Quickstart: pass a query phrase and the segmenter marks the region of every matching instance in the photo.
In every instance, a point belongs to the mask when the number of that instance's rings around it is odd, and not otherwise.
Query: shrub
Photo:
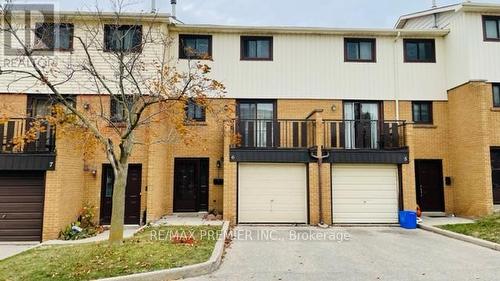
[[[73,222],[60,232],[59,238],[63,240],[77,240],[92,237],[103,231],[103,228],[97,225],[94,220],[95,216],[95,212],[96,208],[90,205],[86,204],[82,209],[79,216],[77,221]]]

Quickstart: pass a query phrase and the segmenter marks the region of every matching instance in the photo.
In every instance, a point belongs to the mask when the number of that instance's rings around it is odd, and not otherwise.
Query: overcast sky
[[[392,27],[400,15],[401,15],[431,8],[432,0],[250,0],[178,0],[177,15],[179,19],[186,23],[224,24],[237,25],[275,25],[298,26],[334,27],[355,27],[378,28]],[[95,0],[13,0],[14,3],[33,2],[43,3],[55,2],[61,10],[79,10],[84,11],[95,10]],[[130,11],[149,11],[151,7],[151,0],[121,0],[131,4],[126,8]],[[155,0],[160,12],[170,12],[170,0]],[[461,0],[436,0],[439,6],[457,3]],[[100,0],[98,5],[102,6],[110,0]],[[490,3],[500,3],[500,0],[484,0]]]

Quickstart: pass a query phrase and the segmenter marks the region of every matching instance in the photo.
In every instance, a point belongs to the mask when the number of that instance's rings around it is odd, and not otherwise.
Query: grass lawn
[[[148,228],[129,239],[119,246],[109,246],[106,241],[97,243],[73,245],[42,246],[7,259],[0,262],[0,280],[90,280],[100,278],[179,267],[203,262],[208,260],[212,253],[216,240],[211,237],[207,237],[205,233],[220,232],[221,226],[163,226],[162,227]],[[196,241],[190,244],[172,242],[170,234],[177,233],[177,237],[185,237],[193,233]]]
[[[467,224],[445,225],[439,227],[443,229],[474,237],[486,240],[500,244],[500,214],[495,214],[497,215],[490,216],[477,221],[475,223]]]

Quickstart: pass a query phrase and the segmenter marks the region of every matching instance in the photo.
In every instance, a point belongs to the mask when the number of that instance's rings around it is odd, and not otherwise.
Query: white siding
[[[428,15],[420,17],[409,19],[406,22],[404,26],[405,29],[431,29],[436,27],[441,29],[448,28],[451,19],[456,13],[451,11],[449,12],[445,12],[436,14],[436,18],[432,15]],[[436,25],[437,22],[437,27]]]
[[[274,61],[240,61],[240,34],[230,33],[213,33],[213,62],[208,62],[213,68],[213,77],[224,83],[228,90],[228,97],[239,98],[292,98],[339,99],[393,100],[397,98],[404,100],[446,100],[445,69],[445,61],[442,38],[437,38],[437,63],[421,64],[403,62],[403,46],[401,38],[394,44],[396,37],[377,37],[377,63],[344,63],[344,49],[343,36],[333,35],[274,34]],[[171,53],[172,59],[176,60],[178,55],[177,34],[171,33],[175,41]],[[180,69],[186,67],[186,60],[179,60]]]
[[[97,88],[91,79],[90,75],[83,71],[81,71],[81,65],[88,65],[85,61],[87,60],[86,55],[76,37],[73,44],[75,50],[71,52],[54,51],[51,55],[37,56],[36,59],[39,65],[47,64],[50,66],[45,68],[46,73],[54,73],[50,76],[53,82],[59,82],[64,80],[66,76],[56,72],[70,73],[67,69],[68,66],[74,69],[80,69],[72,78],[69,82],[63,84],[57,87],[62,93],[73,94],[93,94],[97,93]],[[116,59],[111,59],[109,53],[104,52],[96,47],[102,46],[103,40],[103,27],[95,22],[89,22],[75,21],[74,24],[75,28],[74,35],[82,38],[87,44],[91,41],[93,36],[88,31],[89,29],[101,32],[93,39],[99,42],[97,46],[89,49],[94,64],[100,75],[110,80],[114,80],[114,76],[117,70],[117,66]],[[140,61],[146,66],[144,70],[140,71],[142,80],[145,81],[156,77],[156,68],[152,66],[154,62],[160,60],[165,54],[165,47],[160,37],[166,37],[167,31],[166,26],[162,27],[157,23],[152,30],[152,36],[158,40],[153,44],[146,44],[147,48],[143,50]],[[4,74],[0,76],[0,92],[4,92],[45,93],[49,93],[48,88],[42,86],[33,79],[24,79],[15,81],[23,75]],[[33,71],[25,57],[17,56],[5,56],[5,48],[1,48],[0,55],[2,59],[1,65],[3,70],[10,69]],[[143,33],[147,32],[149,28],[150,24],[144,24],[143,29]],[[0,34],[0,44],[4,45],[4,34]],[[108,81],[111,88],[115,87],[116,83]],[[136,24],[134,21],[128,24]],[[62,20],[62,22],[71,22],[67,21]],[[22,33],[23,29],[18,32]]]

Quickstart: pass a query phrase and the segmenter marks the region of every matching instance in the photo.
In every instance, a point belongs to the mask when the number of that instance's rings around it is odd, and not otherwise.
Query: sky
[[[263,26],[267,25],[317,27],[383,28],[392,28],[400,15],[406,14],[428,9],[432,6],[432,0],[250,0],[177,0],[177,17],[186,24],[213,24]],[[59,10],[96,11],[96,0],[13,0],[14,3],[55,3]],[[151,0],[118,0],[125,1],[127,11],[146,12],[151,10]],[[160,12],[170,12],[170,0],[156,0],[156,6]],[[439,6],[454,4],[462,0],[436,0]],[[101,9],[110,10],[109,0],[100,0],[98,5]],[[500,3],[500,0],[483,0],[489,3]]]

